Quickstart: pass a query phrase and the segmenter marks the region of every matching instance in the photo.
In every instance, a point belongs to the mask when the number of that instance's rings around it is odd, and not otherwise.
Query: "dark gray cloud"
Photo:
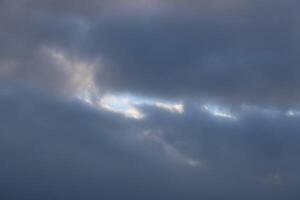
[[[299,40],[297,27],[299,15],[296,9],[298,3],[291,0],[283,2],[279,1],[222,1],[218,0],[206,2],[186,1],[126,1],[126,3],[118,1],[42,1],[26,0],[28,1],[3,1],[1,9],[0,59],[1,67],[1,78],[14,79],[37,82],[40,86],[65,92],[72,89],[72,81],[68,81],[72,76],[60,66],[55,65],[49,55],[41,56],[44,47],[66,52],[78,58],[97,59],[102,61],[95,74],[99,88],[104,90],[121,92],[128,91],[141,94],[169,97],[195,97],[219,99],[232,102],[295,104],[298,100],[299,70],[298,71],[299,57],[298,52]]]
[[[249,13],[236,13],[218,16],[206,14],[202,15],[180,16],[161,16],[150,18],[127,19],[123,20],[115,19],[108,22],[99,23],[90,39],[95,51],[107,58],[109,63],[106,73],[99,73],[99,84],[109,83],[113,89],[120,91],[125,90],[161,96],[193,96],[212,97],[218,99],[247,102],[290,103],[299,99],[298,92],[299,78],[298,62],[299,64],[297,30],[295,30],[295,23],[298,17],[291,17],[286,11],[280,10],[275,13],[262,13],[258,10],[254,10]]]
[[[77,1],[0,0],[0,199],[9,199],[149,199],[275,199],[298,199],[299,167],[299,112],[295,110],[289,115],[278,105],[296,109],[299,98],[299,58],[298,1],[240,1],[236,0],[188,1],[151,0]],[[96,106],[100,98],[99,93],[128,93],[154,97],[185,101],[184,113],[172,113],[154,106],[134,105],[146,115],[144,119],[136,120],[125,118],[121,115],[87,105],[71,97],[89,93]],[[214,115],[197,105],[199,99],[210,99],[214,101],[236,105],[233,110],[235,118]],[[257,104],[256,106],[244,108],[243,103]]]
[[[1,94],[1,163],[0,172],[3,178],[0,182],[1,186],[0,196],[4,199],[64,199],[68,198],[75,199],[95,199],[100,198],[129,199],[137,192],[148,189],[147,184],[155,186],[154,182],[163,179],[163,170],[159,171],[160,162],[155,164],[156,169],[151,170],[154,164],[144,151],[142,146],[136,142],[133,137],[136,133],[129,122],[115,115],[89,110],[79,102],[70,102],[58,101],[28,90],[2,89]],[[142,168],[149,165],[149,173]],[[143,192],[140,197],[144,196],[148,193]]]
[[[236,122],[214,117],[192,105],[187,106],[186,112],[180,115],[173,114],[150,106],[141,108],[147,113],[147,119],[140,121],[130,120],[116,114],[93,110],[76,101],[55,99],[34,90],[21,87],[6,87],[1,89],[0,105],[1,113],[1,139],[0,196],[4,199],[97,199],[101,198],[114,199],[180,199],[184,198],[193,199],[205,198],[210,199],[297,199],[299,193],[297,189],[300,179],[298,166],[300,161],[298,156],[300,139],[297,133],[299,126],[299,117],[288,118],[284,115],[270,116],[259,111],[244,111]]]

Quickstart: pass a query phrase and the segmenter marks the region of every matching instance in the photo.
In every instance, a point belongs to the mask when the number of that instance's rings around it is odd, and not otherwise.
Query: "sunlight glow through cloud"
[[[143,119],[145,116],[142,112],[137,109],[128,98],[124,97],[119,97],[111,95],[106,95],[100,99],[99,104],[100,107],[113,112],[120,113],[127,117],[135,119]]]
[[[154,106],[161,109],[174,113],[176,113],[180,114],[184,112],[184,105],[179,103],[162,102],[160,101],[149,98],[144,97],[140,97],[129,95],[105,95],[100,99],[99,103],[100,107],[110,111],[124,114],[127,117],[137,119],[142,119],[147,116],[138,109],[139,106],[148,105]]]
[[[288,110],[286,113],[287,116],[289,117],[293,117],[300,116],[300,111],[294,110]]]
[[[76,98],[85,103],[97,109],[104,109],[113,112],[122,114],[126,117],[135,119],[139,120],[144,118],[145,114],[137,108],[138,106],[147,105],[151,105],[164,110],[174,113],[180,114],[184,112],[184,105],[180,103],[168,102],[163,101],[151,98],[135,96],[133,95],[114,95],[110,94],[102,95],[100,92],[93,75],[94,73],[94,68],[99,65],[99,61],[89,62],[85,61],[74,56],[70,55],[65,52],[56,50],[51,48],[44,48],[45,51],[61,69],[69,73],[70,77],[69,83],[72,87],[74,91]]]
[[[183,113],[184,111],[184,105],[179,103],[174,104],[168,103],[159,102],[155,102],[155,106],[159,108],[167,110],[171,112]]]
[[[203,105],[202,108],[204,110],[216,117],[226,119],[233,120],[237,120],[237,117],[232,113],[224,108],[220,107],[221,106],[211,105]]]
[[[99,60],[89,61],[82,59],[63,51],[47,47],[44,47],[43,50],[54,62],[62,71],[70,75],[68,80],[66,80],[72,89],[75,96],[77,98],[81,101],[97,109],[104,109],[113,112],[122,114],[126,117],[138,120],[145,118],[146,116],[139,108],[139,106],[148,105],[176,114],[182,114],[184,111],[184,104],[177,102],[169,102],[158,99],[127,94],[113,94],[102,95],[98,86],[94,78],[94,68],[99,67],[100,63]],[[238,120],[237,116],[229,111],[229,110],[219,105],[213,104],[204,104],[200,107],[205,111],[209,113],[217,118],[229,120]],[[280,115],[280,112],[276,110],[264,108],[264,109],[259,108],[261,112],[274,117]],[[296,110],[287,110],[284,114],[288,117],[295,117],[300,115],[300,111]],[[259,109],[252,106],[243,106],[244,111],[254,110]]]

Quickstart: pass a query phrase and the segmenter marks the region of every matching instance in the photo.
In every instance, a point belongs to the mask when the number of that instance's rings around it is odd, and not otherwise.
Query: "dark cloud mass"
[[[3,1],[1,16],[1,67],[4,75],[11,76],[33,81],[53,90],[62,87],[71,88],[67,85],[68,74],[63,75],[62,69],[52,64],[50,59],[45,58],[41,59],[39,53],[44,47],[66,51],[78,57],[85,57],[102,60],[101,66],[96,67],[96,79],[101,90],[122,92],[127,91],[134,93],[167,97],[193,97],[208,98],[250,103],[289,104],[298,102],[299,69],[299,50],[298,23],[299,15],[296,9],[298,3],[291,0],[285,1],[240,1],[236,0],[226,1],[221,0],[196,2],[196,1],[133,1],[128,0],[126,4],[119,1],[71,1]],[[35,74],[39,74],[43,77],[44,72],[49,77],[37,79]],[[59,84],[50,85],[53,77]]]
[[[177,16],[158,16],[148,19],[116,19],[97,26],[90,41],[98,41],[93,45],[96,52],[103,52],[104,57],[111,62],[108,68],[113,78],[108,80],[113,88],[121,91],[126,89],[143,93],[150,93],[155,95],[188,96],[197,96],[219,98],[223,100],[231,99],[246,102],[286,102],[290,103],[298,101],[299,70],[298,39],[295,28],[298,17],[280,9],[275,13],[268,12],[262,13],[258,10],[252,9],[245,13],[228,13],[217,15],[206,14]],[[100,72],[99,79],[99,85],[104,79]]]
[[[0,200],[61,199],[163,200],[167,199],[246,200],[295,200],[300,198],[298,187],[300,183],[299,158],[300,128],[299,93],[300,86],[299,21],[298,2],[293,0],[200,0],[48,0],[0,0]]]
[[[2,199],[97,199],[101,198],[112,199],[197,199],[201,198],[210,199],[296,199],[299,195],[297,188],[300,180],[298,166],[300,161],[298,156],[300,139],[297,133],[299,126],[299,117],[289,120],[284,115],[271,118],[258,111],[247,112],[237,121],[218,120],[191,104],[184,115],[175,115],[149,106],[142,109],[148,113],[148,121],[134,121],[108,112],[94,111],[77,101],[55,100],[33,90],[11,88],[1,90],[1,140],[0,195]],[[197,165],[187,161],[192,158]]]

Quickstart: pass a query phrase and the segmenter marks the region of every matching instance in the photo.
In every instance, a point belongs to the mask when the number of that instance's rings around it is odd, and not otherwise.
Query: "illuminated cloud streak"
[[[300,170],[299,101],[300,80],[299,31],[297,27],[300,15],[298,10],[300,3],[292,0],[200,0],[42,0],[0,0],[0,199],[15,200],[29,199],[82,200],[98,199],[179,200],[220,199],[299,200]]]

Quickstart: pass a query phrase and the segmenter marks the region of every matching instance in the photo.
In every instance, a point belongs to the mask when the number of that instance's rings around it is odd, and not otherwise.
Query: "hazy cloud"
[[[147,119],[139,121],[124,118],[120,115],[102,111],[96,111],[77,101],[59,100],[29,89],[11,87],[1,90],[0,107],[1,111],[1,164],[0,170],[1,178],[1,195],[3,199],[48,198],[63,199],[67,198],[78,199],[110,198],[117,199],[181,199],[187,196],[191,199],[205,198],[212,199],[237,199],[241,198],[250,199],[294,199],[298,196],[297,187],[300,180],[298,166],[300,161],[297,154],[299,139],[297,132],[299,124],[299,117],[290,118],[282,113],[276,117],[257,111],[243,111],[236,122],[216,117],[190,104],[184,114],[177,115],[150,105],[142,108],[147,114]]]
[[[299,21],[298,2],[291,0],[284,1],[216,0],[193,1],[169,0],[99,0],[76,1],[64,0],[0,0],[0,199],[136,199],[140,200],[165,199],[247,199],[298,199],[299,171],[299,107],[299,34],[298,25]]]
[[[297,24],[299,15],[296,9],[298,3],[291,1],[265,1],[261,4],[257,1],[236,1],[188,2],[178,1],[174,2],[166,1],[161,2],[153,1],[131,1],[143,4],[152,4],[161,9],[152,12],[147,5],[144,11],[126,9],[125,3],[114,1],[110,3],[103,1],[90,1],[86,2],[78,1],[48,1],[44,2],[30,0],[26,1],[4,1],[0,21],[2,32],[0,36],[1,48],[1,76],[6,76],[35,81],[40,85],[49,85],[52,78],[63,86],[67,82],[69,74],[53,64],[49,58],[39,56],[41,50],[45,47],[59,50],[80,58],[102,61],[101,66],[96,67],[95,74],[99,87],[106,91],[115,91],[120,92],[129,91],[133,93],[167,97],[196,97],[238,102],[278,104],[295,104],[298,100],[299,71],[297,67],[299,63],[298,46],[299,41]],[[48,74],[49,78],[38,79],[36,74]],[[100,7],[108,7],[104,12]],[[137,3],[137,8],[143,9]],[[194,10],[184,9],[188,7]]]

